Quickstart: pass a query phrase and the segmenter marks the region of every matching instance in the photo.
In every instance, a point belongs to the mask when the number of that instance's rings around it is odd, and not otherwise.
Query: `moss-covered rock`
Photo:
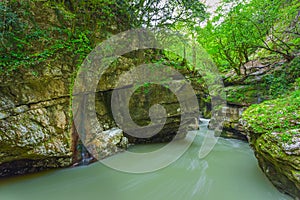
[[[68,84],[63,77],[59,78],[51,78],[47,75],[46,77],[34,78],[29,81],[21,79],[16,79],[8,78],[0,84],[0,149],[0,165],[1,171],[0,176],[5,176],[29,172],[33,172],[50,168],[65,167],[72,164],[72,139],[70,134],[71,126],[70,120],[71,114],[69,110]]]
[[[0,65],[0,165],[1,172],[0,176],[19,174],[51,168],[69,166],[74,162],[78,162],[77,157],[80,153],[77,147],[82,144],[72,120],[78,116],[71,112],[70,106],[75,104],[71,99],[74,78],[80,64],[85,57],[97,44],[111,35],[129,29],[128,16],[114,6],[105,6],[106,2],[100,2],[93,7],[88,3],[83,3],[79,9],[75,9],[70,2],[33,1],[7,2],[13,9],[21,8],[22,12],[9,11],[15,15],[18,21],[26,22],[20,31],[10,26],[11,37],[4,41],[9,43],[7,48],[2,48],[4,53],[3,61]],[[122,56],[106,70],[99,82],[96,93],[95,107],[97,118],[101,122],[101,126],[97,128],[95,137],[83,138],[89,140],[82,143],[86,144],[97,145],[96,151],[101,154],[99,159],[112,155],[120,150],[120,147],[127,148],[126,133],[120,132],[112,136],[111,132],[116,126],[111,111],[111,95],[121,74],[135,67],[136,65],[151,62],[155,55],[150,51],[141,52],[145,57],[134,56],[135,52]],[[130,106],[130,111],[136,123],[142,125],[149,123],[149,108],[154,104],[162,104],[168,112],[167,122],[163,129],[157,136],[141,140],[133,137],[129,138],[131,142],[159,142],[171,140],[175,136],[179,125],[181,114],[176,97],[167,88],[143,85],[134,93]],[[204,96],[203,87],[197,87],[196,94],[200,100]],[[88,124],[85,117],[78,117],[84,128]],[[189,73],[186,67],[180,65],[183,76]],[[86,16],[84,11],[90,11],[95,14]],[[195,78],[192,82],[194,86],[199,77],[188,77]],[[128,78],[128,88],[133,80]],[[200,105],[207,105],[207,103],[200,103]],[[100,19],[98,13],[102,13]],[[110,16],[104,16],[106,12]],[[205,113],[210,111],[206,108]]]
[[[134,137],[124,131],[124,135],[128,138],[130,143],[150,143],[167,142],[173,139],[176,134],[179,139],[180,137],[177,132],[180,125],[181,115],[180,105],[176,96],[168,87],[164,87],[163,84],[155,84],[148,82],[138,85],[133,86],[133,80],[139,80],[131,74],[131,76],[121,88],[116,88],[120,91],[127,88],[134,88],[135,90],[130,99],[129,104],[129,111],[133,121],[140,126],[147,126],[151,121],[149,115],[150,107],[156,104],[162,105],[166,109],[167,118],[162,130],[157,134],[151,137],[143,138]],[[97,116],[102,125],[102,130],[108,130],[117,126],[114,120],[111,108],[111,100],[112,92],[117,86],[117,84],[121,75],[136,67],[135,65],[136,61],[135,59],[123,57],[119,57],[102,75],[97,87],[95,107]],[[193,88],[197,96],[199,101],[200,102],[204,102],[204,89],[198,86]],[[171,84],[178,84],[178,90],[182,89],[181,87],[184,80],[177,80],[179,77],[175,77]],[[196,78],[190,76],[192,85],[197,86],[196,80]],[[180,72],[184,75],[189,74],[188,70],[183,68]],[[119,100],[120,104],[125,103],[122,99]],[[186,126],[186,130],[188,127],[188,123],[180,127]],[[196,119],[191,119],[192,123],[194,123]],[[204,103],[203,103],[199,106],[204,106]],[[184,133],[181,138],[185,136]],[[125,106],[124,104],[119,106]]]
[[[261,104],[257,104],[253,105],[243,113],[243,119],[246,123],[245,122],[245,127],[249,130],[257,135],[268,133],[277,132],[283,133],[291,129],[300,128],[300,107],[299,109],[300,101],[300,90],[298,90],[284,98],[281,98],[264,102]],[[285,138],[283,134],[282,140],[288,140],[288,138]]]
[[[274,185],[280,190],[296,198],[300,198],[300,106],[300,92],[299,90],[286,97],[265,102],[259,105],[253,105],[243,113],[241,122],[244,126],[251,145],[254,150],[260,166],[261,168]]]
[[[291,134],[290,140],[286,142],[282,142],[282,134],[278,133],[264,134],[256,140],[251,139],[251,145],[254,150],[260,166],[266,175],[275,186],[281,191],[289,194],[294,197],[300,197],[300,129],[296,129],[292,130],[286,133]]]
[[[230,86],[225,88],[227,94],[226,97],[228,104],[233,105],[244,106],[248,106],[252,104],[257,103],[261,100],[258,100],[261,98],[259,88],[258,89],[257,85],[237,85],[235,86]]]
[[[275,105],[259,104],[265,101],[288,95],[291,90],[296,90],[300,88],[300,78],[299,80],[300,72],[300,67],[299,56],[298,56],[290,62],[283,62],[279,60],[260,59],[251,61],[247,64],[247,76],[237,76],[230,73],[225,76],[224,80],[226,95],[227,105],[224,109],[226,114],[226,118],[223,126],[223,130],[221,136],[233,138],[239,138],[243,133],[243,125],[239,121],[242,112],[251,105],[254,105],[247,112],[251,110],[252,114],[249,114],[248,122],[252,123],[253,132],[258,134],[267,130],[271,131],[286,126],[294,126],[296,120],[291,118],[297,118],[297,115],[291,116],[284,116],[290,110],[296,110],[297,105],[295,102],[293,107],[290,106],[288,98],[275,108],[281,108],[272,114],[273,106]],[[271,116],[277,116],[269,120],[267,117],[263,117],[264,115]],[[281,137],[288,139],[288,135],[285,134]],[[238,116],[234,110],[240,110]],[[259,112],[263,111],[264,109],[265,113],[261,114]],[[255,110],[256,105],[259,110]],[[258,124],[263,122],[265,125]],[[259,117],[253,117],[253,115],[257,116]]]

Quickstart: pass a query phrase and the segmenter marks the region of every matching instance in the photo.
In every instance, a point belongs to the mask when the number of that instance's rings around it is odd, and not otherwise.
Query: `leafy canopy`
[[[263,1],[257,0],[238,0],[229,2],[232,7],[228,12],[229,1],[224,1],[217,11],[217,16],[207,22],[206,27],[198,27],[197,31],[198,35],[198,42],[205,47],[221,70],[235,69],[236,74],[241,75],[241,68],[250,60],[253,53],[260,49],[265,49],[271,53],[279,55],[289,61],[293,59],[295,52],[299,47],[299,16],[298,9],[300,5],[299,1],[295,0],[284,1],[280,0],[267,0]]]

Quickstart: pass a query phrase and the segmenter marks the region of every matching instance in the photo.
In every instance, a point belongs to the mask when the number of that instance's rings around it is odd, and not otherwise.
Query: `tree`
[[[193,23],[199,19],[203,18],[205,15],[205,8],[204,4],[199,1],[187,0],[167,0],[163,1],[155,0],[135,0],[131,1],[120,1],[128,6],[127,12],[130,13],[131,20],[131,24],[133,28],[140,27],[155,27],[162,28],[171,27],[180,22],[182,23],[189,24]]]
[[[19,69],[37,66],[47,60],[56,56],[58,52],[68,54],[74,54],[74,62],[78,64],[90,51],[95,45],[110,36],[131,29],[144,27],[171,28],[180,23],[187,25],[191,27],[205,16],[205,12],[204,5],[198,1],[188,0],[168,0],[164,1],[156,0],[63,0],[44,1],[36,0],[16,0],[12,1],[6,0],[0,3],[0,74],[4,72],[7,73]],[[36,6],[45,8],[45,12],[33,15]],[[50,15],[57,20],[49,22]]]
[[[235,70],[236,74],[241,75],[241,69],[249,60],[251,55],[258,49],[265,49],[270,52],[281,55],[288,61],[292,60],[294,57],[293,52],[298,44],[295,35],[300,31],[292,31],[289,29],[299,29],[299,23],[295,22],[299,19],[299,14],[297,9],[299,6],[299,2],[295,0],[292,0],[284,2],[280,0],[267,0],[263,1],[257,0],[252,0],[249,2],[241,0],[239,1],[235,1],[234,5],[228,13],[224,13],[224,8],[227,4],[225,0],[223,4],[218,10],[218,15],[208,22],[205,28],[198,28],[199,37],[198,38],[198,42],[204,46],[213,57],[218,66],[222,69],[230,68]]]

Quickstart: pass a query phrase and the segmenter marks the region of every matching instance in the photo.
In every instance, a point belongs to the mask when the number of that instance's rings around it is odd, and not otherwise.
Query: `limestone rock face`
[[[300,100],[299,91],[295,91],[288,95],[274,100],[266,101],[258,105],[253,105],[244,111],[241,121],[249,139],[249,142],[254,151],[260,167],[269,179],[279,190],[288,194],[298,199],[300,198],[300,129],[299,116],[300,112],[299,107]]]
[[[232,85],[224,88],[226,92],[226,97],[227,105],[220,110],[220,115],[225,117],[224,118],[223,128],[221,132],[221,137],[238,139],[247,141],[247,138],[243,126],[240,122],[240,118],[242,117],[242,113],[252,104],[258,103],[258,87],[251,85]],[[216,126],[217,120],[213,118],[210,122],[209,127],[213,129]]]
[[[148,60],[141,58],[134,53],[122,56],[105,71],[98,83],[95,96],[95,103],[88,106],[94,108],[97,120],[93,121],[93,125],[100,125],[95,127],[94,135],[90,135],[85,132],[89,128],[88,120],[89,116],[82,114],[72,113],[71,106],[75,104],[72,100],[73,81],[76,75],[80,58],[84,54],[81,47],[75,52],[69,52],[74,41],[62,45],[67,38],[71,38],[69,32],[59,33],[64,29],[71,31],[81,25],[88,30],[85,17],[80,21],[69,20],[77,17],[60,6],[52,6],[47,2],[37,2],[30,2],[30,20],[23,21],[32,21],[32,26],[38,27],[42,30],[49,33],[49,40],[45,41],[43,37],[38,39],[23,50],[31,54],[41,54],[41,58],[37,55],[37,60],[30,62],[30,66],[24,67],[21,61],[19,68],[8,75],[3,72],[0,76],[0,176],[6,176],[38,171],[50,168],[65,167],[76,163],[80,163],[80,159],[90,160],[85,157],[82,146],[83,143],[91,154],[98,153],[100,159],[111,155],[127,147],[128,143],[138,143],[161,142],[169,141],[173,139],[180,125],[181,113],[177,98],[168,88],[149,84],[143,85],[133,94],[129,104],[130,114],[137,125],[144,126],[150,123],[149,111],[151,106],[155,104],[162,105],[167,112],[168,117],[162,130],[155,136],[143,139],[137,138],[120,129],[114,119],[111,109],[111,96],[121,74],[135,67],[138,63],[152,61],[153,54],[148,55]],[[113,22],[108,27],[103,27],[103,32],[98,30],[98,26],[93,28],[95,37],[91,42],[95,45],[113,33],[117,33],[124,29]],[[199,77],[191,77],[195,80],[189,79],[195,88],[195,92],[199,100],[204,96],[203,87],[198,84]],[[127,82],[123,87],[132,87],[132,80],[128,77]],[[182,75],[187,76],[190,72],[182,66]],[[74,118],[82,125],[77,129],[74,124]],[[206,105],[205,101],[199,101],[200,105]],[[182,81],[173,77],[178,83]],[[204,112],[209,114],[209,108]],[[156,115],[156,120],[161,120]],[[180,137],[185,137],[184,132]],[[188,124],[182,125],[188,127]],[[47,52],[51,49],[51,53]]]
[[[98,160],[100,158],[104,158],[112,155],[125,149],[129,146],[128,140],[124,135],[122,130],[118,128],[114,127],[114,128],[104,131],[101,132],[101,134],[98,134],[88,142],[87,141],[86,145],[89,151],[92,155],[97,155],[95,156]]]
[[[265,134],[257,138],[251,137],[251,145],[254,150],[260,166],[263,171],[269,179],[278,189],[295,197],[295,198],[300,197],[300,129],[294,130],[289,130],[296,133],[290,134],[293,136],[289,142],[283,142],[281,138],[280,134],[275,133],[269,134]]]
[[[22,80],[8,80],[0,85],[0,147],[0,165],[1,171],[0,176],[19,174],[30,172],[38,171],[43,169],[59,167],[65,167],[70,165],[72,161],[71,141],[70,132],[70,121],[69,100],[67,86],[63,79],[48,79],[48,77],[31,80],[29,83]]]
[[[246,108],[244,107],[235,107],[230,106],[222,108],[222,111],[226,117],[224,122],[223,125],[223,129],[221,135],[223,137],[227,138],[231,138],[243,140],[247,140],[246,134],[243,129],[243,126],[240,124],[239,119],[240,119],[243,112]]]
[[[134,92],[129,103],[129,110],[133,121],[140,126],[147,126],[151,121],[149,114],[151,106],[158,104],[166,109],[167,118],[161,131],[152,137],[144,138],[137,138],[120,129],[114,119],[111,109],[111,96],[118,80],[119,75],[135,67],[132,59],[122,57],[108,69],[100,80],[95,95],[95,106],[88,105],[95,108],[95,112],[98,123],[94,122],[94,136],[84,133],[90,125],[87,121],[89,116],[82,115],[78,118],[76,113],[71,114],[70,101],[70,95],[72,67],[65,65],[58,67],[48,66],[41,70],[38,77],[26,73],[17,75],[13,77],[1,77],[0,94],[0,176],[5,176],[38,171],[50,168],[65,167],[80,162],[82,153],[78,147],[83,143],[90,154],[98,159],[105,158],[125,149],[131,143],[142,143],[165,142],[172,140],[176,135],[177,139],[185,137],[185,131],[181,135],[177,135],[179,126],[185,127],[184,131],[188,129],[189,124],[180,124],[182,112],[176,96],[166,87],[159,85],[143,85]],[[73,125],[73,116],[83,125],[77,130]],[[195,92],[200,101],[204,93],[198,87]],[[191,123],[195,123],[195,118],[191,118]],[[179,83],[184,80],[175,80]],[[129,83],[126,87],[132,87]],[[51,63],[56,65],[60,63]]]
[[[224,120],[222,130],[220,134],[220,137],[237,139],[247,141],[246,133],[245,132],[243,126],[240,122],[240,119],[244,110],[246,109],[246,107],[242,107],[234,106],[227,105],[227,106],[222,108],[220,111],[220,116],[224,116]],[[211,129],[216,129],[214,128],[218,125],[218,121],[215,118],[211,118],[210,122],[208,127]]]
[[[121,125],[115,122],[115,117],[112,111],[112,107],[117,105],[112,103],[112,94],[114,90],[122,91],[128,88],[133,88],[135,89],[129,100],[128,110],[133,122],[138,126],[143,127],[148,126],[151,122],[153,120],[161,121],[162,129],[156,134],[150,137],[137,137],[124,130],[124,136],[129,142],[134,144],[141,143],[148,143],[167,142],[172,140],[176,136],[177,139],[185,137],[186,132],[182,130],[182,134],[177,134],[180,126],[184,130],[188,130],[189,124],[180,125],[182,112],[176,95],[169,89],[161,84],[144,83],[137,86],[132,84],[135,78],[132,74],[130,79],[126,80],[122,87],[118,87],[117,84],[121,75],[129,71],[135,67],[134,60],[126,57],[121,57],[110,66],[100,78],[95,95],[95,106],[97,118],[100,123],[99,131],[91,125],[81,129],[89,129],[89,131],[85,134],[87,137],[84,142],[91,145],[90,149],[95,149],[92,144],[100,142],[93,135],[89,135],[88,132],[98,133],[102,131],[110,130]],[[153,105],[160,105],[165,109],[167,118],[165,122],[157,116],[151,116],[154,118],[150,119],[150,110]],[[128,106],[121,95],[115,97],[119,107],[125,108]],[[177,90],[182,90],[181,85],[184,80],[174,78],[172,81],[173,84],[179,84]],[[203,89],[196,88],[194,90],[200,101],[203,96]],[[191,118],[191,123],[195,123],[195,119],[197,116],[190,112]],[[78,122],[86,120],[78,115]],[[83,110],[89,110],[94,109],[87,106]],[[123,116],[119,116],[119,121],[124,121]],[[79,104],[74,106],[80,109]],[[189,101],[189,97],[187,97],[185,101]],[[135,128],[129,130],[135,132]],[[155,129],[155,126],[149,128]],[[87,95],[86,99],[90,99]],[[105,153],[103,157],[107,156]],[[189,73],[186,70],[185,73]],[[86,97],[82,97],[83,100]]]

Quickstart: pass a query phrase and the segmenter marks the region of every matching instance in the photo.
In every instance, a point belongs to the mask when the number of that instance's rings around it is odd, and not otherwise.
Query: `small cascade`
[[[199,117],[198,120],[199,120],[199,124],[203,125],[204,126],[208,126],[210,119],[203,118]]]
[[[82,144],[81,153],[81,165],[88,165],[91,160],[91,157],[90,157],[88,152],[84,146]]]
[[[77,165],[81,166],[90,164],[93,159],[93,158],[85,147],[82,143],[79,143],[77,146],[77,151],[79,154],[80,155],[79,162],[75,163],[74,166],[79,166]]]

